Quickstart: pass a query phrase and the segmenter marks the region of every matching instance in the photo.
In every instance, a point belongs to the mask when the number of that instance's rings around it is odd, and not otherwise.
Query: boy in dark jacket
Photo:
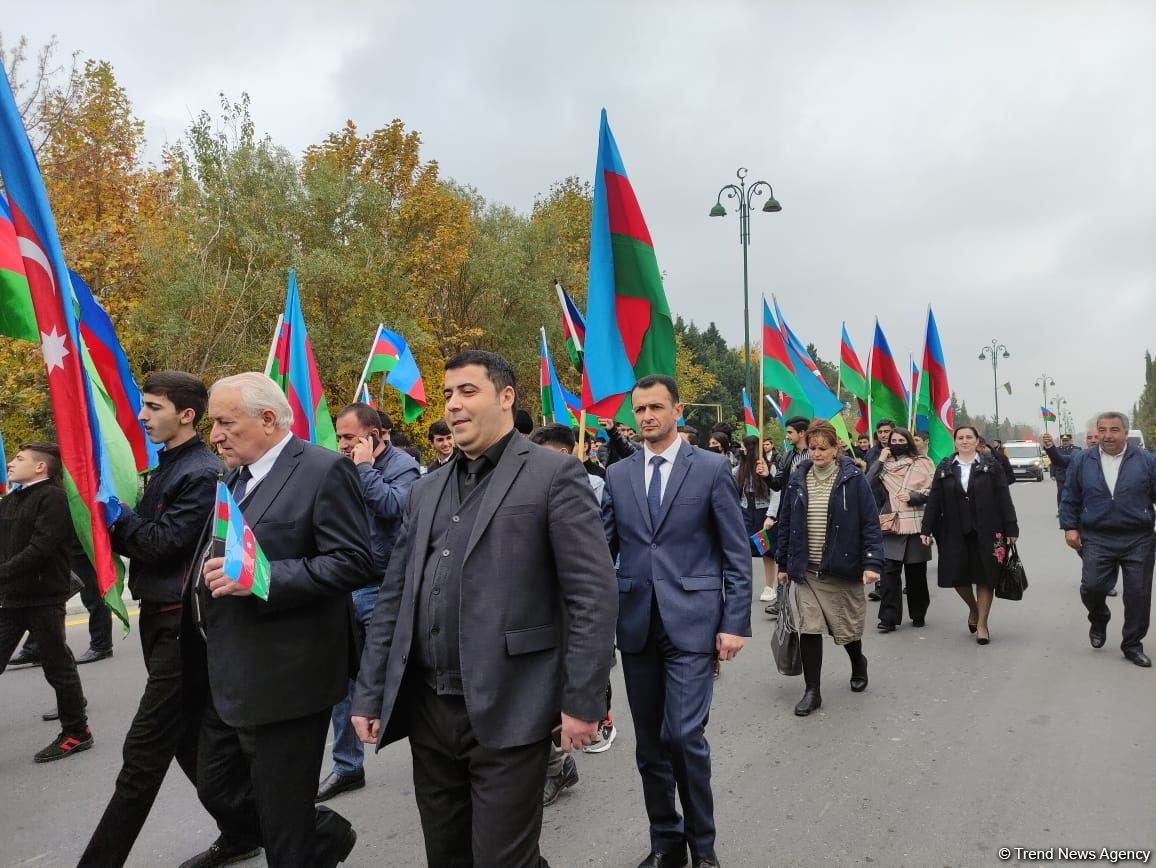
[[[66,495],[60,484],[62,464],[56,444],[35,442],[22,445],[8,466],[9,481],[21,485],[18,490],[0,500],[0,674],[26,630],[38,642],[45,678],[56,691],[62,731],[51,744],[33,756],[37,763],[58,760],[92,747],[93,737],[85,714],[85,700],[74,658],[65,640],[65,604],[73,593],[69,565],[74,533]]]

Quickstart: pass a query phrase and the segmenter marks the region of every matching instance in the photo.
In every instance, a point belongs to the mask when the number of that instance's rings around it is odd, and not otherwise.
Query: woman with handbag
[[[881,451],[879,459],[866,471],[869,484],[879,480],[885,491],[886,499],[879,519],[883,534],[884,568],[879,587],[881,597],[878,628],[881,632],[892,632],[903,621],[903,579],[905,574],[907,590],[907,603],[914,627],[923,627],[930,600],[927,582],[927,564],[931,557],[931,548],[921,540],[923,508],[931,488],[934,466],[928,458],[918,454],[911,433],[904,428],[894,428],[888,446]]]
[[[977,643],[984,646],[990,642],[988,619],[994,596],[994,589],[1011,546],[1019,535],[1017,517],[1003,469],[997,459],[978,454],[979,434],[973,426],[963,426],[955,430],[956,453],[942,461],[935,472],[922,523],[923,543],[928,544],[933,536],[939,548],[939,587],[955,589],[969,608],[968,629],[977,636]]]
[[[820,680],[823,652],[823,633],[830,633],[836,644],[845,648],[851,664],[850,688],[859,693],[868,687],[867,658],[863,655],[861,642],[866,615],[865,585],[877,581],[883,560],[883,547],[875,499],[862,471],[847,457],[840,455],[839,437],[829,421],[814,421],[805,434],[810,457],[792,474],[781,504],[777,555],[780,583],[794,581],[799,614],[799,630],[805,693],[794,712],[805,717],[821,706]]]

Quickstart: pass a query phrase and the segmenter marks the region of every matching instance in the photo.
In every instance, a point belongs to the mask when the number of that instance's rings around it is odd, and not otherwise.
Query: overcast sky
[[[398,117],[423,134],[425,158],[437,158],[447,175],[520,210],[562,176],[593,176],[599,108],[604,105],[653,237],[673,311],[704,325],[714,319],[732,344],[742,341],[742,277],[737,214],[710,220],[706,214],[739,165],[772,184],[784,211],[753,214],[750,254],[752,336],[758,336],[760,294],[775,292],[793,329],[834,360],[843,318],[860,355],[866,357],[877,314],[896,354],[920,353],[926,305],[932,303],[941,328],[951,384],[974,413],[992,410],[992,369],[976,355],[995,337],[1012,353],[1001,365],[1001,416],[1038,419],[1040,373],[1054,378],[1079,423],[1102,407],[1130,409],[1143,384],[1143,351],[1156,348],[1156,4],[1149,2],[776,2],[537,3],[229,2],[170,3],[60,0],[5,17],[6,40],[22,32],[38,45],[56,33],[63,50],[110,60],[145,122],[151,155],[179,137],[195,112],[247,90],[258,127],[297,153],[351,117],[365,132]]]

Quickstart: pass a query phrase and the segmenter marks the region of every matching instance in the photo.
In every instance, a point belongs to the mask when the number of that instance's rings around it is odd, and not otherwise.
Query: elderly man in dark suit
[[[686,865],[688,846],[696,868],[717,866],[709,745],[704,734],[713,692],[714,661],[734,658],[750,635],[752,563],[737,491],[728,459],[686,444],[678,437],[677,422],[683,411],[675,381],[667,376],[648,376],[638,380],[630,397],[644,443],[643,449],[609,467],[602,503],[603,522],[612,553],[620,557],[617,642],[636,733],[636,754],[650,826],[650,853],[638,868],[668,868]],[[675,800],[676,789],[686,818],[679,815]]]
[[[372,568],[366,507],[355,466],[341,455],[306,443],[289,433],[293,415],[286,397],[266,375],[246,372],[217,382],[210,391],[208,413],[213,423],[211,439],[232,471],[225,480],[270,564],[269,599],[261,601],[223,574],[223,557],[207,557],[188,589],[181,638],[186,665],[185,702],[199,705],[198,796],[227,834],[184,865],[194,868],[227,864],[256,841],[264,845],[269,866],[333,866],[347,857],[357,838],[351,825],[337,813],[313,805],[332,706],[344,697],[358,657],[350,592],[368,583]]]
[[[534,868],[546,864],[539,852],[544,778],[551,732],[561,720],[559,740],[564,750],[592,744],[603,716],[616,610],[613,564],[597,524],[596,502],[580,462],[533,445],[514,429],[515,378],[509,363],[493,353],[473,350],[460,353],[445,364],[445,414],[460,452],[448,467],[415,483],[369,629],[352,705],[354,725],[364,741],[382,746],[408,736],[413,758],[415,792],[431,867]]]

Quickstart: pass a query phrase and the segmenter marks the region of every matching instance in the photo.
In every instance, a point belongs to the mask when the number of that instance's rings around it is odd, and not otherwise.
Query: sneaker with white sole
[[[773,601],[776,599],[777,593],[776,589],[766,586],[760,596],[759,601],[765,603]]]
[[[601,723],[599,729],[599,739],[583,749],[583,752],[594,754],[605,752],[610,748],[617,734],[617,730],[613,723],[608,720]]]

